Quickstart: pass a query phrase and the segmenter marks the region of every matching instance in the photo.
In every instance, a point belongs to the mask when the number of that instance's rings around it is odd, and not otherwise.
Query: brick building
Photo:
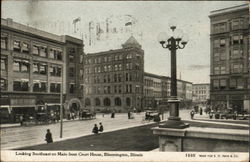
[[[142,110],[143,90],[144,59],[144,52],[139,44],[133,36],[132,36],[123,44],[121,49],[112,50],[103,52],[88,54],[85,57],[85,79],[84,83],[85,87],[84,95],[85,107],[94,110],[92,111],[115,110],[121,112],[125,112],[129,109],[133,109]]]
[[[144,72],[144,109],[155,109],[163,100],[163,102],[167,101],[170,96],[170,91],[171,91],[170,87],[171,83],[171,78],[166,76],[164,76],[148,73]],[[192,84],[193,83],[182,80],[177,79],[177,96],[181,101],[180,107],[187,108],[191,106],[192,96]]]
[[[193,84],[193,102],[198,103],[204,103],[208,102],[208,101],[210,98],[210,84],[206,83],[203,83],[199,84]]]
[[[76,49],[75,60],[80,60],[78,54],[82,54],[83,46],[82,41],[68,36],[59,36],[14,22],[12,19],[1,19],[1,96],[0,100],[1,122],[19,122],[19,115],[28,116],[35,116],[35,114],[45,112],[52,114],[59,112],[60,104],[60,93],[63,89],[63,103],[77,97],[82,97],[82,92],[67,95],[70,88],[69,83],[70,83],[68,73],[67,73],[71,67],[69,62],[67,49],[72,46]],[[73,79],[77,89],[81,83],[82,84],[80,77],[80,69],[83,69],[79,63],[75,69],[74,74],[75,78]],[[69,108],[73,102],[69,102],[69,104],[65,104],[65,114]]]
[[[249,8],[248,3],[244,5],[236,6],[219,10],[212,11],[209,17],[211,25],[211,34],[210,38],[211,42],[210,44],[211,48],[211,72],[210,78],[211,82],[211,87],[210,96],[213,107],[218,108],[232,108],[238,110],[249,109],[250,105],[250,50],[249,46],[250,42],[249,29]]]

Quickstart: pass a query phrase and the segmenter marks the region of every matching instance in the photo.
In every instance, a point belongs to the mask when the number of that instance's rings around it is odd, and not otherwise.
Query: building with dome
[[[84,83],[84,104],[85,108],[90,109],[97,112],[104,111],[108,111],[125,112],[129,110],[141,110],[143,105],[143,89],[144,67],[144,51],[141,46],[132,35],[123,45],[122,43],[122,48],[103,52],[86,54],[85,59],[85,63],[84,74],[85,78]]]

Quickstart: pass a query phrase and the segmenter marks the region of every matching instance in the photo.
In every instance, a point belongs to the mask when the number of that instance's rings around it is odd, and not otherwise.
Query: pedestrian
[[[129,110],[128,112],[128,119],[132,118],[131,117],[131,114]]]
[[[194,110],[191,110],[190,114],[191,118],[192,119],[193,119],[195,112]]]
[[[116,112],[112,111],[111,116],[111,118],[115,118],[115,113]]]
[[[203,110],[201,106],[200,109],[200,115],[203,115]]]
[[[103,132],[104,129],[102,123],[100,121],[99,126],[100,124],[99,131],[99,132]]]
[[[44,139],[48,142],[46,143],[53,143],[52,135],[49,128],[48,130],[47,128],[47,132],[45,138],[47,139]]]
[[[20,124],[22,127],[23,123],[23,115],[20,115]]]
[[[93,130],[92,128],[92,133],[97,134],[98,134],[98,129],[97,124],[95,124]]]

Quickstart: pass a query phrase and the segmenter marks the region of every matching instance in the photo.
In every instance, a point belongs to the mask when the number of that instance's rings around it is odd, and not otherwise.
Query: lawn
[[[51,144],[44,144],[33,146],[16,149],[17,150],[63,150],[90,151],[88,150],[95,151],[149,151],[155,149],[159,147],[158,140],[158,136],[153,135],[151,128],[156,127],[158,123],[154,123],[148,125],[140,126],[132,128],[110,132],[103,133],[96,135],[90,135],[58,142],[55,142]],[[213,123],[215,124],[207,123],[200,123],[195,121],[183,121],[186,123],[190,123],[190,126],[215,128],[233,129],[237,129],[248,130],[248,127],[234,126],[224,125]]]

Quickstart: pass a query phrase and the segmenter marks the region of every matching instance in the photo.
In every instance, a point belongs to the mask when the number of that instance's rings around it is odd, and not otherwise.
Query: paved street
[[[63,127],[63,138],[61,139],[59,138],[60,130],[60,125],[59,123],[47,125],[32,126],[26,127],[21,127],[3,128],[1,131],[1,148],[4,149],[19,147],[32,145],[36,144],[45,143],[44,138],[45,140],[45,134],[47,129],[50,129],[53,135],[54,141],[67,139],[68,138],[77,137],[85,135],[90,134],[93,126],[96,123],[102,122],[104,126],[105,131],[109,131],[121,128],[131,127],[132,126],[144,124],[142,120],[145,114],[146,113],[135,114],[135,119],[128,120],[126,112],[125,114],[116,114],[115,118],[110,118],[110,115],[105,115],[104,117],[100,114],[97,115],[96,119],[90,120],[83,120],[79,121],[79,120],[64,122]],[[180,111],[180,116],[184,119],[188,119],[189,115],[187,110]],[[164,119],[167,119],[168,113],[164,115]]]
[[[116,114],[115,118],[110,118],[110,115],[105,115],[104,117],[100,114],[97,115],[96,119],[90,120],[83,120],[79,121],[79,120],[64,122],[63,125],[63,138],[61,139],[59,138],[60,132],[60,123],[53,124],[47,125],[32,126],[26,127],[21,127],[3,128],[1,131],[1,148],[4,149],[26,146],[37,144],[44,143],[45,135],[47,129],[50,129],[53,135],[54,141],[67,139],[68,138],[77,137],[85,135],[90,134],[94,124],[99,124],[99,122],[102,122],[104,126],[104,131],[108,131],[120,128],[124,128],[134,126],[139,124],[143,124],[142,120],[144,116],[144,112],[139,114],[135,114],[135,119],[128,119],[127,114]]]
[[[26,127],[19,127],[1,128],[1,149],[7,149],[32,145],[44,143],[45,135],[47,129],[50,129],[53,135],[54,141],[63,140],[71,138],[90,134],[94,124],[97,123],[102,122],[104,126],[104,131],[110,131],[123,128],[132,127],[138,125],[142,125],[146,123],[141,121],[145,115],[145,113],[135,114],[135,119],[128,119],[126,112],[125,114],[116,114],[115,118],[110,118],[110,115],[105,115],[104,117],[100,114],[97,115],[96,119],[90,120],[82,120],[68,121],[63,123],[63,138],[61,139],[59,138],[60,130],[60,125],[59,123],[47,125],[32,126]],[[190,116],[189,114],[190,110],[180,110],[180,117],[184,120],[189,120]],[[206,114],[201,116],[199,115],[195,115],[195,118],[201,118],[208,119],[208,115]],[[168,113],[164,114],[164,119],[167,119]]]

